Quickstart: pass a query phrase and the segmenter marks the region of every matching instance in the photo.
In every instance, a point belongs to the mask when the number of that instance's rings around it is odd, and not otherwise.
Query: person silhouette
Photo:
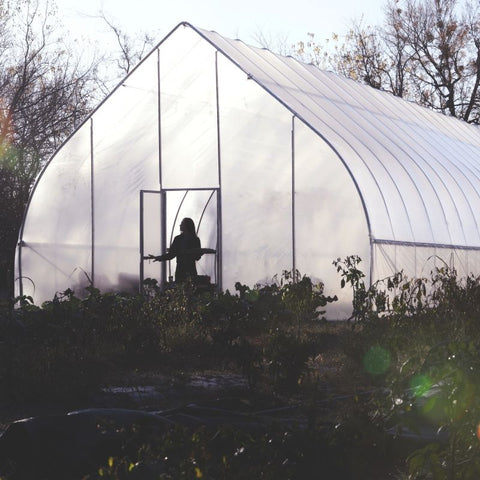
[[[175,282],[185,282],[188,278],[195,280],[197,276],[196,261],[202,257],[201,242],[196,233],[194,221],[190,218],[186,217],[181,221],[180,226],[181,234],[175,237],[167,253],[157,256],[149,256],[154,261],[161,261],[170,260],[176,257]]]

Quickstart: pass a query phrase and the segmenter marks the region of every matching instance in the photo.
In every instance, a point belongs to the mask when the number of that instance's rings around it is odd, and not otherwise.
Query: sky
[[[132,35],[139,32],[151,32],[158,36],[158,42],[179,23],[185,20],[197,27],[215,31],[224,36],[231,38],[239,38],[246,43],[255,44],[255,39],[259,32],[274,42],[278,39],[287,41],[292,44],[307,38],[307,33],[314,33],[317,41],[323,41],[334,33],[341,35],[346,32],[353,19],[358,19],[363,15],[364,21],[369,24],[382,23],[384,0],[142,0],[56,0],[60,17],[73,34],[86,36],[95,39],[105,34],[106,27],[104,22],[95,17],[102,11],[111,22],[127,33]]]

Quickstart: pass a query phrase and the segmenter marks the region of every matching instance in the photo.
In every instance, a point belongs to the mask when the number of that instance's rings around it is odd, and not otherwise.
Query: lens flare
[[[413,377],[410,382],[410,386],[415,396],[420,397],[422,396],[430,390],[432,386],[432,382],[429,377],[425,375],[420,374]]]
[[[372,346],[367,352],[364,357],[363,362],[364,367],[367,372],[374,375],[384,374],[388,369],[391,362],[391,358],[390,354],[387,350],[380,346]]]

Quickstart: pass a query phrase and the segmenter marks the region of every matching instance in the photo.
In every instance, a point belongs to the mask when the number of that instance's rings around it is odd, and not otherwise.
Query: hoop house
[[[369,280],[379,279],[402,269],[411,277],[428,273],[439,258],[454,264],[460,274],[480,273],[480,133],[478,128],[426,109],[314,67],[183,23],[176,27],[67,140],[47,164],[36,183],[25,216],[17,250],[16,294],[32,295],[36,303],[52,299],[55,292],[71,288],[79,294],[91,283],[103,291],[138,289],[143,278],[168,279],[171,266],[143,260],[145,255],[166,250],[183,216],[194,218],[203,246],[215,249],[217,254],[203,256],[197,269],[221,288],[233,290],[236,281],[249,285],[271,281],[273,276],[291,268],[324,282],[327,293],[341,296],[330,312],[331,317],[349,314],[352,294],[339,289],[339,278],[331,261],[357,253]]]

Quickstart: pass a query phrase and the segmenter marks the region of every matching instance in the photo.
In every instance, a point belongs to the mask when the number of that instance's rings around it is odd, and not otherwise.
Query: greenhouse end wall
[[[293,268],[325,284],[326,293],[341,297],[329,312],[332,317],[348,316],[351,309],[350,292],[337,290],[340,280],[332,263],[335,258],[357,253],[369,261],[368,230],[364,211],[353,181],[336,154],[324,141],[272,95],[191,29],[180,29],[160,45],[99,107],[59,150],[41,174],[30,201],[19,248],[17,293],[30,294],[38,305],[70,287],[81,297],[90,282],[102,291],[139,290],[140,270],[144,276],[161,280],[161,266],[142,260],[141,255],[160,252],[163,242],[168,248],[183,216],[191,216],[200,227],[199,232],[204,247],[217,249],[217,257],[205,256],[199,263],[199,273],[208,275],[224,289],[234,290],[236,281],[252,286],[271,282]],[[164,224],[160,219],[162,209],[166,210]],[[173,267],[168,265],[167,276],[171,276]]]

